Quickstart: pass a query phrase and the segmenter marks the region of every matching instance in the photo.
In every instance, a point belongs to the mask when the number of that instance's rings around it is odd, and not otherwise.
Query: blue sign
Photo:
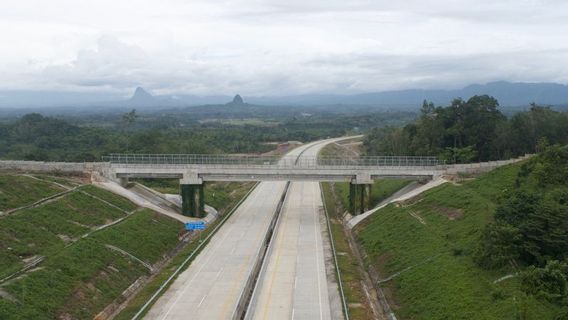
[[[205,228],[205,222],[201,221],[198,221],[194,222],[189,222],[185,224],[186,230],[190,231],[197,230],[204,230]]]

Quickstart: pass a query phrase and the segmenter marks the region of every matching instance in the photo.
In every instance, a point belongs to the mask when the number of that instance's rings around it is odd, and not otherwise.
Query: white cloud
[[[261,95],[318,92],[355,92],[416,87],[442,88],[495,80],[568,82],[568,40],[568,3],[557,0],[466,0],[404,1],[368,0],[342,1],[338,0],[290,1],[233,0],[229,1],[140,0],[136,1],[8,0],[0,3],[0,38],[3,42],[0,58],[0,89],[109,90],[126,93],[139,84],[157,93],[226,94],[237,92],[248,95]]]

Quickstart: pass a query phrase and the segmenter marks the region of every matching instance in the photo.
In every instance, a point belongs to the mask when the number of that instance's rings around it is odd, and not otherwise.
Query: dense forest
[[[382,112],[362,115],[352,114],[321,114],[280,119],[213,119],[213,121],[189,121],[184,114],[162,116],[154,113],[138,113],[133,110],[125,114],[103,115],[94,118],[64,119],[33,113],[0,124],[0,159],[14,159],[52,161],[98,161],[102,155],[113,153],[246,153],[261,153],[273,149],[265,142],[299,141],[304,142],[356,132],[375,126],[398,125],[410,121],[416,115],[408,112]],[[192,124],[182,126],[179,121]]]
[[[510,118],[505,117],[499,109],[499,103],[495,98],[485,95],[472,97],[468,100],[455,99],[449,107],[435,107],[433,103],[424,101],[419,118],[414,122],[400,128],[377,128],[370,131],[364,143],[368,155],[429,155],[436,156],[450,163],[462,163],[503,159],[535,152],[547,145],[568,143],[568,112],[559,112],[547,107],[532,105],[530,110],[517,113]]]
[[[7,159],[77,161],[98,161],[102,155],[114,152],[167,153],[212,153],[225,151],[232,152],[243,152],[262,151],[268,147],[260,145],[253,129],[244,127],[213,130],[167,129],[131,130],[128,124],[121,130],[113,130],[98,128],[80,127],[59,119],[48,117],[44,117],[39,114],[29,114],[16,121],[0,127],[0,157]]]

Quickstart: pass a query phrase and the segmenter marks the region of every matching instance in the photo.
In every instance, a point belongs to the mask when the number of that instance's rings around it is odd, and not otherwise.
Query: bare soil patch
[[[450,220],[459,220],[463,218],[464,214],[463,209],[459,209],[440,206],[433,206],[432,209],[436,212],[445,216]]]

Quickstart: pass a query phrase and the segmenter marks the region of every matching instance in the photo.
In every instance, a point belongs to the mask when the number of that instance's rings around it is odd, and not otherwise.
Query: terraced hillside
[[[475,261],[474,257],[480,241],[480,236],[486,225],[494,221],[494,212],[499,203],[510,197],[517,183],[522,163],[501,168],[477,179],[442,185],[402,204],[392,204],[371,216],[354,229],[356,238],[366,255],[365,262],[368,268],[379,273],[379,281],[398,319],[559,319],[562,307],[526,293],[520,289],[522,280],[515,274],[525,267],[512,261],[503,268],[489,270],[481,268]]]
[[[0,319],[90,319],[98,315],[102,320],[128,298],[140,285],[144,285],[142,299],[155,290],[154,286],[163,280],[162,270],[169,272],[191,251],[194,246],[193,241],[185,242],[183,225],[178,221],[137,206],[126,199],[84,182],[80,178],[42,175],[0,174],[0,248]],[[253,184],[224,184],[212,188],[209,196],[213,203],[223,209],[235,204],[252,188]],[[126,308],[129,312],[139,307],[136,303]],[[148,278],[154,281],[146,285]]]
[[[121,300],[123,292],[137,280],[149,276],[155,265],[159,262],[179,244],[179,234],[184,228],[179,222],[147,210],[141,210],[129,201],[91,185],[83,185],[77,180],[57,177],[12,175],[4,174],[0,176],[1,207],[6,211],[0,218],[0,306],[0,319],[77,319],[92,318],[112,302]],[[41,199],[59,195],[42,203]],[[18,207],[25,207],[19,210],[11,210]],[[31,208],[26,206],[35,203]]]
[[[42,199],[42,198],[54,195],[65,190],[65,188],[49,181],[40,180],[33,176],[25,175],[0,175],[0,211],[8,211],[25,205],[30,204]]]

